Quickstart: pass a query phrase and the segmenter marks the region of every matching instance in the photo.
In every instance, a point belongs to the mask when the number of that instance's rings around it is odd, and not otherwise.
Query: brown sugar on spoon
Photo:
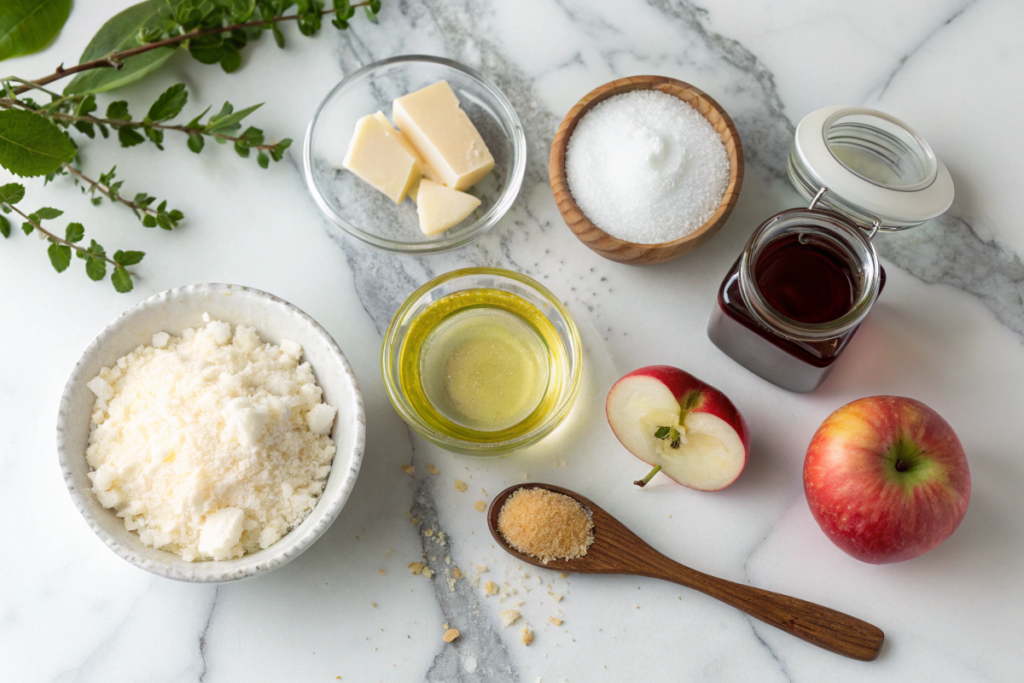
[[[584,556],[594,541],[594,524],[590,512],[571,497],[545,489],[537,488],[522,488],[509,495],[498,515],[497,524],[498,530],[509,544],[518,551],[536,558],[545,564],[553,560],[571,560]]]

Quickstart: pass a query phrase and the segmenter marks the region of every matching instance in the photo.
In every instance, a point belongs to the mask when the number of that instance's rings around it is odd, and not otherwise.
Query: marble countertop
[[[190,87],[189,113],[207,104],[267,102],[252,120],[272,138],[301,138],[317,103],[334,83],[361,65],[405,52],[444,55],[479,69],[507,93],[526,127],[529,155],[526,179],[517,203],[496,229],[468,248],[432,257],[404,257],[372,251],[339,234],[320,214],[305,188],[297,145],[266,172],[219,146],[196,156],[172,138],[163,152],[90,142],[82,156],[93,175],[115,163],[127,190],[153,193],[185,212],[187,221],[173,233],[143,230],[128,212],[107,204],[94,209],[68,180],[29,183],[29,202],[61,207],[105,244],[147,251],[135,291],[123,296],[77,272],[54,274],[39,243],[18,234],[0,244],[5,287],[0,299],[0,504],[7,536],[0,549],[0,678],[6,681],[537,681],[1018,681],[1024,678],[1024,518],[1017,507],[1024,478],[1020,413],[1024,375],[1024,237],[1019,218],[1024,211],[1024,129],[1016,122],[1022,106],[1024,4],[1010,0],[873,0],[837,5],[806,0],[651,1],[385,2],[377,27],[357,17],[351,30],[305,39],[289,26],[283,53],[265,39],[245,51],[242,69],[230,76],[177,54],[160,73],[117,94],[140,107],[178,80]],[[302,557],[268,576],[220,587],[177,583],[150,575],[121,561],[92,534],[69,500],[55,459],[54,424],[61,389],[81,351],[107,322],[130,305],[170,287],[208,281],[239,283],[269,291],[298,305],[324,325],[346,352],[361,382],[367,409],[367,452],[355,493],[333,527]],[[952,172],[958,196],[949,214],[911,232],[877,238],[889,277],[885,293],[824,386],[809,395],[794,395],[762,381],[719,352],[704,334],[717,286],[754,227],[773,212],[802,203],[785,176],[785,157],[796,123],[808,112],[833,103],[877,107],[908,121],[927,138]],[[387,401],[377,364],[382,332],[405,295],[432,276],[467,265],[500,266],[536,277],[566,301],[582,332],[586,370],[580,399],[565,426],[532,450],[497,461],[454,456],[413,437]],[[746,153],[746,177],[737,208],[723,230],[699,250],[667,264],[639,269],[602,260],[580,244],[560,220],[547,183],[547,149],[562,115],[586,92],[609,79],[654,73],[689,81],[713,95],[734,117]],[[800,472],[808,439],[825,415],[850,400],[883,392],[914,397],[934,407],[955,427],[968,453],[973,479],[972,504],[960,529],[936,550],[907,563],[871,567],[842,554],[818,529],[804,499]],[[878,661],[864,664],[827,653],[696,593],[669,584],[629,577],[567,576],[522,566],[494,548],[475,502],[527,478],[574,488],[599,503],[664,553],[702,571],[829,605],[881,626],[888,638]],[[748,468],[734,486],[715,495],[695,492],[658,478],[644,491],[630,484],[647,469],[618,445],[604,420],[603,399],[615,378],[653,362],[685,367],[733,397],[750,424],[754,445]],[[98,26],[128,0],[78,2],[61,36],[45,53],[6,62],[3,71],[37,77],[75,59]],[[488,567],[480,586],[411,574],[406,565],[425,556],[435,569]],[[519,627],[502,628],[497,614],[514,602],[537,634],[529,647],[519,643]],[[451,646],[441,642],[444,622],[463,633]],[[502,584],[504,597],[485,597],[482,582]]]

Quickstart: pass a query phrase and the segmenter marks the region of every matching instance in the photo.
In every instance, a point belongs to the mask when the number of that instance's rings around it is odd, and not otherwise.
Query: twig
[[[42,86],[74,74],[98,68],[122,68],[125,59],[159,48],[172,46],[192,39],[205,37],[238,30],[298,19],[299,15],[285,15],[225,26],[199,30],[181,34],[126,50],[109,54],[101,58],[66,68],[61,64],[51,75],[31,81],[31,85],[22,85],[14,90],[14,94],[21,94],[29,90],[34,86]],[[370,1],[350,5],[353,8],[369,6]],[[319,12],[321,16],[332,14],[336,10],[330,9]]]
[[[70,173],[91,186],[90,192],[97,191],[111,199],[109,186],[103,184],[84,175],[81,171],[70,165],[70,163],[65,163],[64,168]],[[135,211],[155,216],[159,215],[156,210],[139,206],[138,204],[118,194],[111,198],[115,200]]]
[[[3,204],[18,214],[36,230],[37,230],[52,241],[69,247],[73,249],[77,252],[91,258],[95,258],[95,254],[76,244],[57,236],[42,227],[38,221],[34,220],[15,206],[4,201]],[[102,257],[103,260],[116,268],[121,267],[120,264],[110,258],[104,253]]]

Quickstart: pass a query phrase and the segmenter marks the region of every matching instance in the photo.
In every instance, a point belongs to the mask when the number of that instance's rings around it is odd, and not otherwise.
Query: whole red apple
[[[967,460],[961,443],[950,425],[936,412],[916,399],[892,396],[875,396],[854,401],[833,412],[820,426],[808,446],[804,467],[804,488],[811,512],[826,535],[841,549],[858,560],[875,564],[898,562],[919,556],[948,538],[961,523],[969,503],[971,482]]]
[[[660,365],[641,368],[624,376],[610,390],[606,404],[606,412],[611,428],[623,445],[634,455],[654,467],[650,474],[634,483],[643,487],[659,470],[686,487],[707,491],[720,490],[732,484],[744,469],[750,444],[747,427],[739,412],[724,394],[690,374],[675,367]]]

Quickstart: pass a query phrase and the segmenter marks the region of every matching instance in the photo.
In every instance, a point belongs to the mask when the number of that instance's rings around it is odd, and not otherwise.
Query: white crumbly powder
[[[128,530],[137,531],[144,544],[179,554],[185,560],[234,558],[272,545],[307,516],[323,490],[336,449],[329,435],[337,410],[323,403],[309,364],[300,362],[302,346],[286,340],[279,346],[263,343],[254,329],[212,320],[204,313],[205,327],[186,330],[180,339],[162,332],[154,335],[151,346],[141,346],[87,383],[96,397],[87,457],[94,492],[103,506],[116,509]]]
[[[681,238],[703,225],[719,206],[728,184],[730,165],[727,153],[719,135],[705,118],[685,102],[671,95],[653,90],[637,90],[612,97],[598,104],[580,119],[569,141],[566,156],[566,175],[571,194],[585,216],[603,231],[617,238],[640,244],[656,244]]]

